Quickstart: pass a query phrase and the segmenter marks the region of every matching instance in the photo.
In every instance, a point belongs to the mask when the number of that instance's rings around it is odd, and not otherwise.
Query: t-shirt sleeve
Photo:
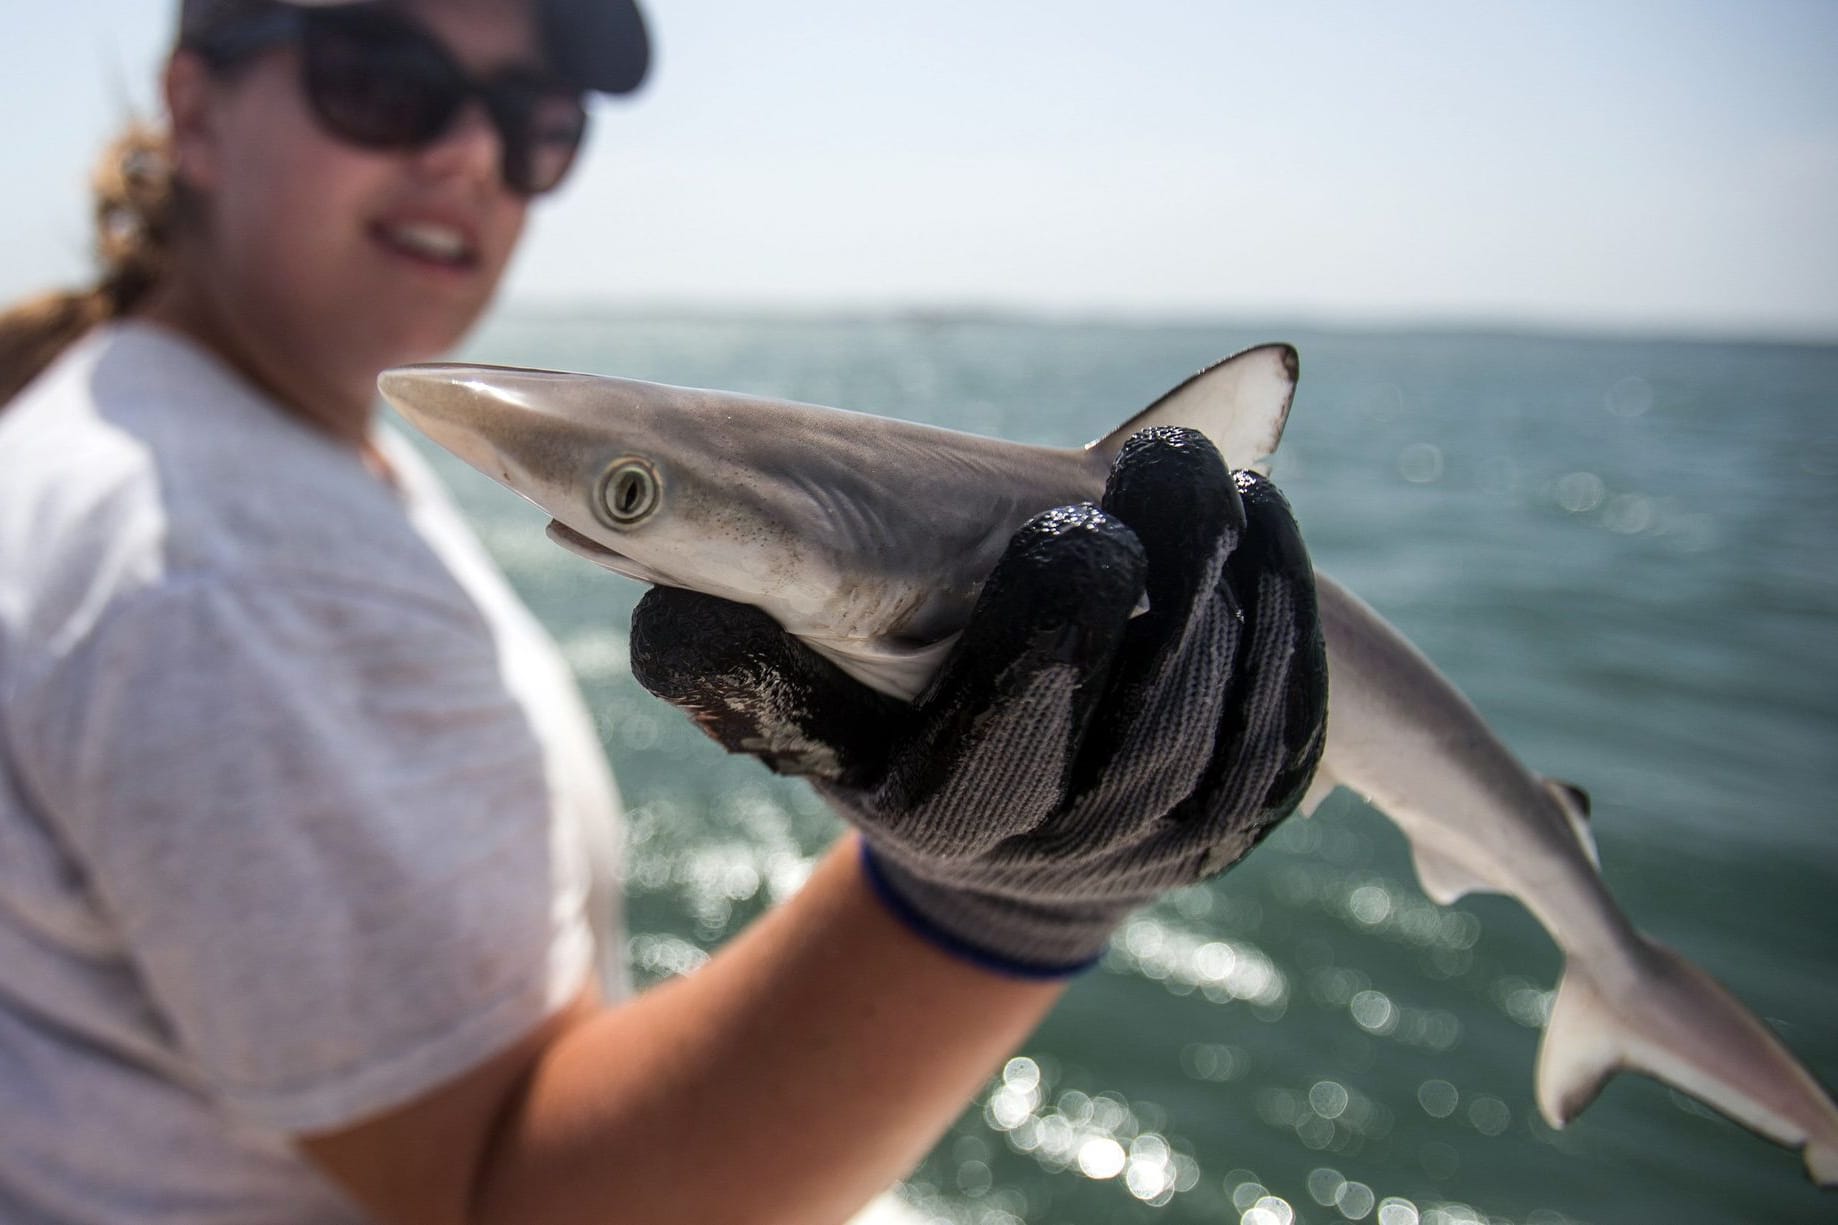
[[[521,707],[506,688],[486,625],[468,607],[323,582],[202,580],[170,584],[126,603],[24,695],[18,726],[32,739],[29,782],[91,876],[90,889],[119,929],[129,958],[208,1089],[255,1123],[290,1133],[336,1130],[437,1086],[513,1042],[581,989],[590,971],[593,943],[582,912],[585,884],[552,825],[543,754]]]

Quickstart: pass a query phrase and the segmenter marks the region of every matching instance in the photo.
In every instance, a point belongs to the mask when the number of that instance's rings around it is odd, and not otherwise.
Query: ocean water
[[[1638,925],[1697,960],[1748,1002],[1829,1085],[1838,1074],[1838,347],[943,318],[676,318],[581,311],[501,316],[469,348],[476,360],[570,368],[834,404],[1028,441],[1074,444],[1103,433],[1201,365],[1251,343],[1284,338],[1300,347],[1303,377],[1275,477],[1290,497],[1316,560],[1413,637],[1532,767],[1589,789],[1606,881]],[[1543,931],[1512,901],[1487,896],[1438,909],[1416,887],[1401,836],[1344,791],[1310,820],[1294,819],[1226,876],[1171,897],[1136,917],[902,1189],[922,1218],[973,1225],[1369,1221],[1380,1224],[1838,1221],[1838,1195],[1812,1190],[1798,1159],[1649,1080],[1625,1075],[1563,1133],[1542,1124],[1531,1099],[1533,1060],[1560,960]],[[562,643],[587,694],[631,809],[630,956],[641,982],[685,972],[796,881],[839,826],[800,786],[721,752],[629,678],[624,634],[639,589],[548,544],[539,512],[441,454],[435,460],[515,584]]]

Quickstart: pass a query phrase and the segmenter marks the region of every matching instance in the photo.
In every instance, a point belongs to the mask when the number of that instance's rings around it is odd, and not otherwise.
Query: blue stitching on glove
[[[897,893],[885,876],[867,840],[863,838],[860,842],[863,871],[872,891],[896,916],[923,938],[948,953],[983,969],[1014,978],[1033,981],[1052,981],[1074,977],[1096,967],[1103,954],[1075,963],[1055,966],[1011,960],[989,952],[969,943],[937,926]]]

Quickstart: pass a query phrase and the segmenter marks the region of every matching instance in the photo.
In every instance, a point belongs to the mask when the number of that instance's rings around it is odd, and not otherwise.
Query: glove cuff
[[[860,842],[863,873],[876,896],[910,929],[943,951],[978,967],[1010,977],[1033,980],[1057,980],[1073,977],[1094,967],[1108,944],[1110,933],[1122,916],[1108,908],[1063,912],[937,884],[912,874],[862,838]]]

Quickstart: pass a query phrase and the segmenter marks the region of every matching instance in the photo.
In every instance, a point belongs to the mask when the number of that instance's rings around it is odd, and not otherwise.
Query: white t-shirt
[[[502,1049],[583,989],[612,912],[602,891],[618,802],[589,719],[558,652],[513,595],[410,448],[386,430],[377,439],[400,478],[395,490],[369,473],[356,455],[291,417],[188,341],[133,321],[98,329],[0,413],[0,1222],[341,1222],[362,1217],[292,1149],[290,1136],[341,1128],[427,1091]]]

